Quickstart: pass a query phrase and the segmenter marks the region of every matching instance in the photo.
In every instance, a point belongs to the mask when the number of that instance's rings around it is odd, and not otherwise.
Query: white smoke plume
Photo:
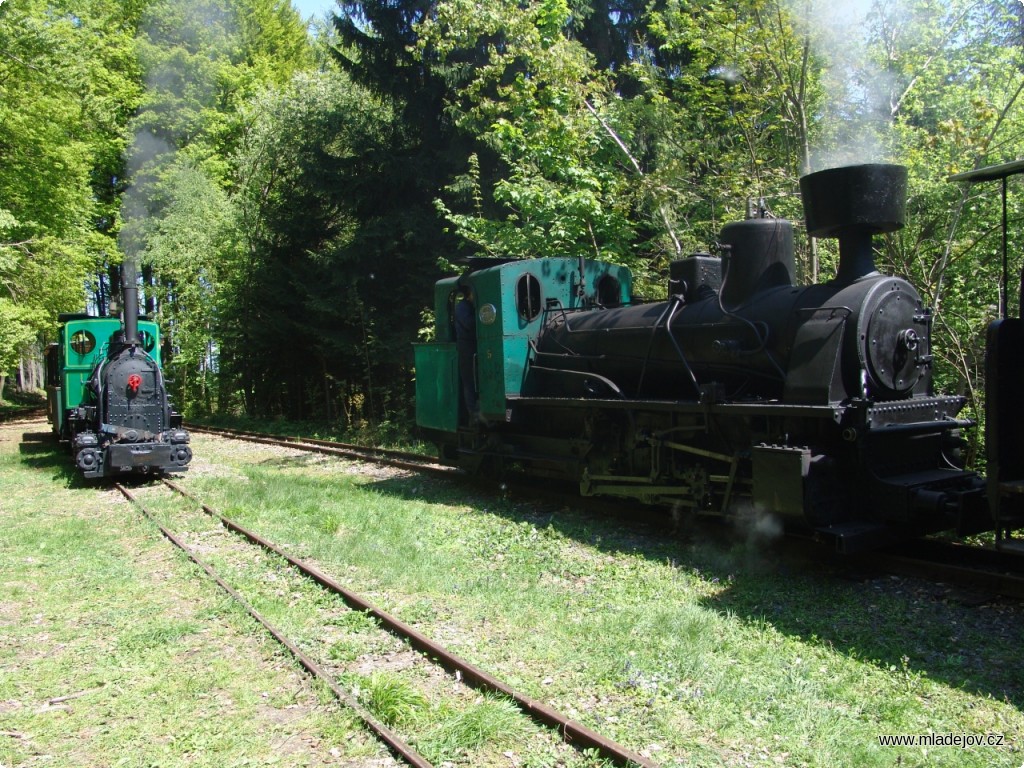
[[[826,101],[822,123],[826,128],[819,144],[811,151],[811,171],[846,165],[887,161],[885,137],[892,118],[894,82],[892,76],[869,57],[867,42],[871,26],[881,14],[894,19],[900,0],[794,0],[793,13],[804,25],[816,56],[827,64],[822,80]]]
[[[140,111],[135,120],[133,140],[126,154],[126,175],[128,186],[122,196],[121,212],[122,226],[117,238],[127,268],[137,272],[155,221],[163,204],[160,182],[176,161],[176,154],[199,128],[201,110],[212,105],[217,97],[216,68],[209,62],[226,56],[237,25],[227,9],[210,0],[164,0],[153,4],[146,12],[139,35],[140,62],[144,69],[145,93]]]

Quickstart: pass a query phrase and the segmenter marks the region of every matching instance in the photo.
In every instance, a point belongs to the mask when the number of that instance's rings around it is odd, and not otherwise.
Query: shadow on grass
[[[294,467],[301,468],[322,463],[324,457],[320,454],[312,452],[304,452],[292,456],[276,457],[261,460],[255,463],[258,466],[272,468],[285,468]]]
[[[391,478],[368,483],[367,488],[398,498],[438,504],[467,504],[515,522],[546,528],[610,554],[627,553],[687,571],[724,587],[700,602],[707,608],[757,626],[767,624],[784,634],[906,676],[920,675],[977,694],[1024,706],[1024,670],[1019,662],[1019,651],[1024,643],[1023,611],[1015,600],[972,604],[942,584],[859,573],[853,561],[836,560],[825,553],[793,552],[784,542],[759,539],[719,523],[695,524],[683,536],[673,532],[668,512],[663,523],[655,523],[646,509],[631,521],[628,508],[611,517],[579,509],[590,501],[582,499],[573,508],[523,499],[495,497],[493,489],[485,491],[417,476]]]
[[[24,465],[36,469],[52,471],[54,479],[61,481],[69,487],[84,487],[84,483],[79,475],[75,470],[72,459],[68,451],[57,440],[51,432],[25,432],[18,447]]]
[[[52,432],[24,432],[19,447],[22,464],[31,468],[51,472],[54,479],[70,489],[97,487],[97,481],[84,478],[74,465],[73,458],[65,446],[60,444]]]

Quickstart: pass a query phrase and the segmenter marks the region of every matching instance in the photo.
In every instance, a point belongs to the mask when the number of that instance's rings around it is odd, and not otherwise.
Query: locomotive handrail
[[[947,418],[935,420],[907,423],[888,423],[878,426],[868,425],[869,431],[874,432],[911,432],[929,428],[940,428],[945,430],[951,427],[968,429],[977,426],[977,422],[972,419]]]
[[[683,351],[674,336],[671,329],[671,322],[679,308],[685,303],[682,297],[674,293],[669,299],[665,309],[652,326],[648,344],[636,389],[638,393],[642,390],[648,364],[653,347],[655,336],[663,318],[668,317],[664,324],[668,337],[679,356],[684,368],[689,376],[698,398],[701,394],[701,387]]]
[[[805,307],[797,308],[796,312],[800,314],[815,314],[819,312],[829,311],[833,313],[833,314],[838,311],[843,311],[847,314],[844,320],[855,314],[851,308],[843,305],[832,307],[828,306],[812,307]]]
[[[557,297],[553,297],[546,300],[546,305],[542,311],[545,315],[554,313],[561,314],[565,325],[566,333],[579,333],[570,326],[568,315],[577,313],[582,314],[588,314],[592,309],[584,306],[566,308]]]
[[[602,375],[591,372],[576,371],[568,369],[554,368],[533,364],[531,370],[547,373],[551,373],[566,377],[570,379],[575,378],[582,379],[584,387],[588,380],[597,381],[604,385],[609,391],[613,395],[620,400],[625,400],[626,396],[618,385],[612,380]],[[562,357],[568,357],[568,355],[557,355],[557,353],[538,353]]]
[[[1020,173],[1024,173],[1024,160],[1015,160],[1007,163],[981,168],[947,177],[949,182],[967,182],[972,184],[986,181],[997,180],[1001,181],[1001,202],[1002,210],[1001,231],[1002,235],[1001,242],[1002,270],[999,291],[999,317],[1005,320],[1008,316],[1007,306],[1008,280],[1008,177]],[[1021,271],[1021,293],[1019,297],[1019,316],[1024,318],[1024,269]]]

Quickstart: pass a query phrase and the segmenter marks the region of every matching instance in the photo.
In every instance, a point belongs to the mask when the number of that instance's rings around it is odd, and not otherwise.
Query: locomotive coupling
[[[944,490],[920,488],[915,490],[912,500],[914,510],[920,514],[930,515],[939,519],[944,519],[955,528],[957,535],[972,535],[990,528],[987,524],[988,513],[984,485],[977,476],[969,476],[961,487],[955,487]]]
[[[916,512],[947,516],[951,518],[955,516],[959,509],[958,500],[947,492],[943,491],[924,488],[915,489],[912,499],[913,507]]]

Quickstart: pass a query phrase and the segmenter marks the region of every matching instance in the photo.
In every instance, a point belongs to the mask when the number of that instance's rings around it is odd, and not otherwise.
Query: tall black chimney
[[[124,261],[121,268],[122,286],[123,321],[125,344],[137,346],[141,344],[138,326],[138,290],[136,282],[136,271],[133,263],[129,261]]]
[[[904,225],[907,175],[907,170],[904,166],[885,164],[867,164],[828,169],[807,175],[799,179],[808,234],[817,238],[839,238],[840,260],[836,281],[842,283],[849,283],[875,272],[872,235],[898,230]]]

